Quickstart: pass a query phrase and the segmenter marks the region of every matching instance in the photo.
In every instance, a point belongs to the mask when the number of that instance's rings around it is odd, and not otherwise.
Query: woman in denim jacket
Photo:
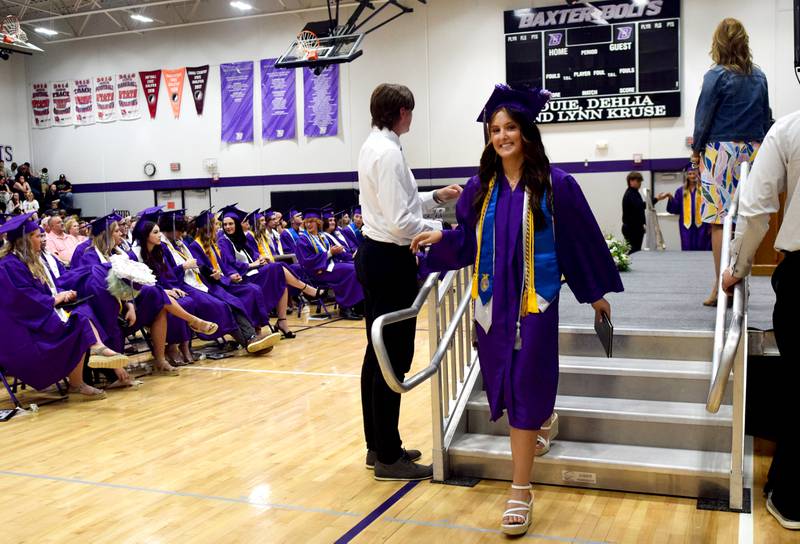
[[[727,17],[716,27],[710,53],[715,65],[705,74],[701,93],[696,106],[692,161],[701,167],[702,221],[711,225],[712,245],[716,271],[714,286],[710,296],[703,304],[709,306],[716,306],[722,239],[722,226],[729,206],[738,185],[741,164],[746,161],[751,164],[771,122],[766,75],[752,61],[748,34],[740,21]]]

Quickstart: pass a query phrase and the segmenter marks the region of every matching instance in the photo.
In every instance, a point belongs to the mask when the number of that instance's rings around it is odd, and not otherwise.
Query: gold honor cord
[[[692,204],[691,191],[684,191],[683,198],[683,224],[686,229],[690,228],[692,224],[692,217],[691,210]],[[695,190],[694,205],[695,211],[694,220],[694,224],[698,227],[702,225],[701,206],[702,199],[700,194],[700,190],[699,188]]]

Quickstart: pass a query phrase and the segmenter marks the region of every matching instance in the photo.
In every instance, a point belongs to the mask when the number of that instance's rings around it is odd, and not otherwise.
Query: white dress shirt
[[[777,251],[800,251],[800,202],[798,182],[800,175],[800,111],[780,118],[768,132],[759,150],[747,181],[740,189],[739,215],[731,251],[731,268],[735,277],[743,278],[750,272],[755,254],[769,227],[769,217],[780,209],[779,194],[786,193],[785,213],[774,246]]]
[[[403,154],[398,135],[386,128],[382,129],[374,128],[360,150],[358,166],[360,201],[364,223],[362,231],[365,236],[373,240],[405,246],[409,245],[414,236],[424,231],[442,230],[441,221],[423,219],[423,213],[439,206],[433,199],[434,192],[419,193],[416,182]]]

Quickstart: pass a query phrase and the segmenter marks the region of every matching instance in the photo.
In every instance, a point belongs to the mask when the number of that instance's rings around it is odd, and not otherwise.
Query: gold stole
[[[692,202],[691,194],[691,190],[684,189],[683,196],[683,226],[688,230],[692,225],[692,203],[694,206],[694,225],[698,227],[702,226],[701,205],[700,190],[698,186],[695,190],[694,202]]]

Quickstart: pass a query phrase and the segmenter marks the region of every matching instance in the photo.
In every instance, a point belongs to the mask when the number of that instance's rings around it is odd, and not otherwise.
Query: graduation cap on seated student
[[[177,209],[173,210],[168,210],[161,213],[158,217],[158,225],[162,232],[174,232],[177,230],[184,231],[186,230],[185,217],[185,209]]]
[[[15,244],[14,249],[22,253],[24,259],[28,259],[28,252],[30,249],[30,244],[23,241],[26,235],[39,230],[38,222],[32,220],[33,212],[32,212],[8,218],[5,223],[0,226],[0,234],[5,234],[7,243]]]
[[[156,223],[160,214],[161,214],[164,206],[160,204],[159,206],[149,207],[141,211],[137,214],[138,218],[136,224],[133,228],[133,233],[135,238],[142,239],[147,236],[148,232],[144,232],[148,223]]]
[[[213,206],[209,208],[198,213],[193,220],[195,225],[199,229],[204,229],[214,222],[215,218],[215,215],[213,211]]]
[[[251,212],[246,214],[242,221],[247,222],[251,230],[255,231],[256,229],[260,211],[260,208],[257,208]]]
[[[224,207],[220,209],[220,219],[224,221],[224,219],[229,218],[233,219],[235,222],[240,223],[244,220],[247,215],[247,213],[237,207],[238,202]]]

